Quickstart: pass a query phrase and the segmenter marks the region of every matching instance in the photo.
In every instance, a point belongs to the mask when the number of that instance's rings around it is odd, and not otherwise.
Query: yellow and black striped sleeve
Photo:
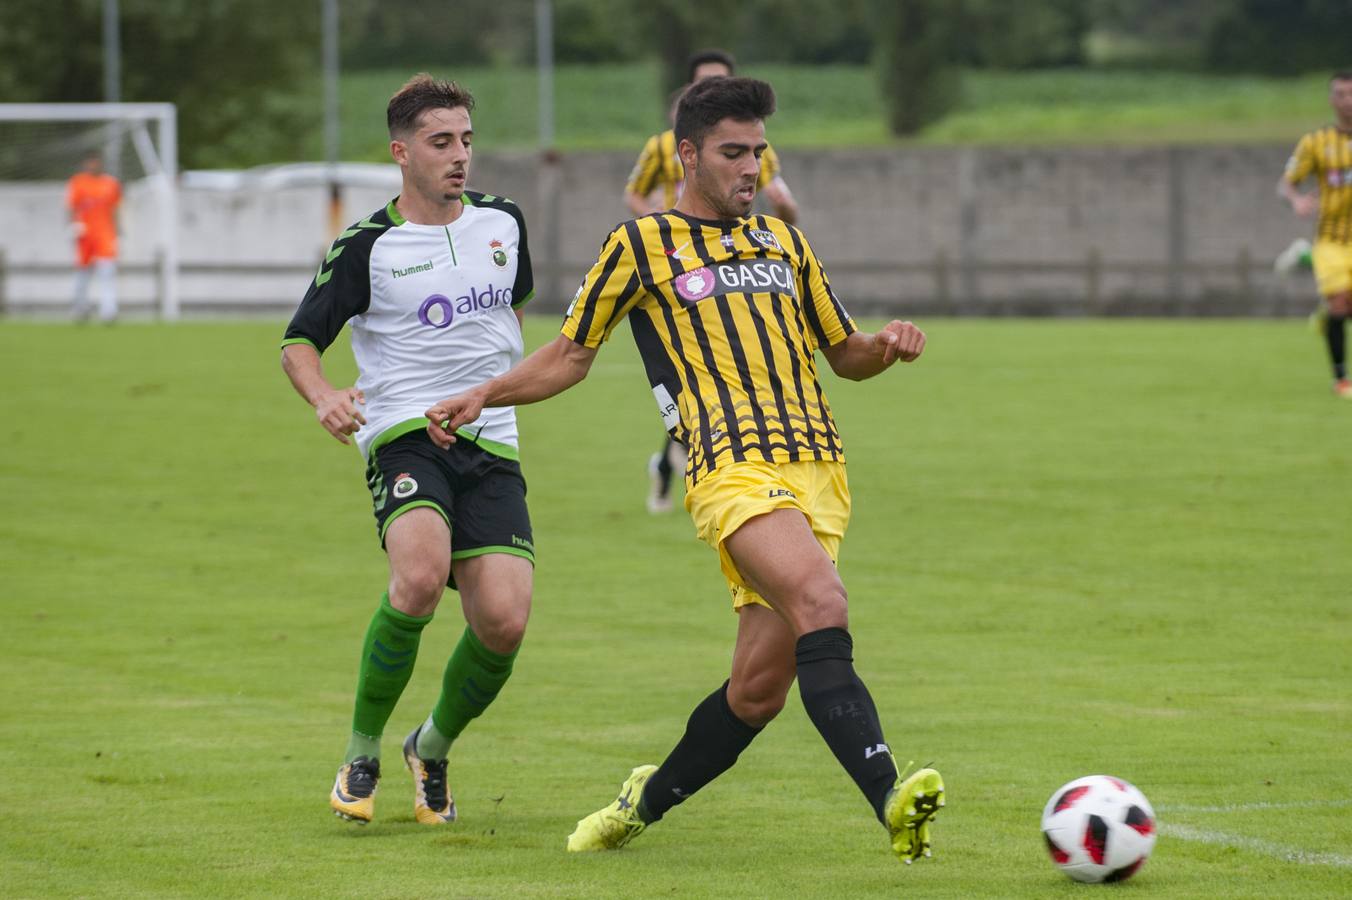
[[[763,189],[781,174],[781,165],[777,155],[771,146],[767,145],[760,159],[760,172],[757,183],[758,189]]]
[[[794,226],[786,226],[798,259],[797,279],[804,314],[807,321],[814,349],[834,345],[844,340],[858,329],[854,322],[834,293],[824,269],[805,236]]]
[[[646,142],[630,174],[625,188],[627,192],[645,196],[652,192],[658,183],[662,168],[662,157],[660,145],[660,135],[653,135]]]
[[[1316,171],[1317,161],[1315,150],[1315,133],[1305,135],[1301,138],[1286,165],[1284,176],[1286,180],[1292,184],[1298,184]]]
[[[625,240],[624,226],[619,226],[610,233],[598,258],[584,279],[565,315],[561,333],[578,344],[594,349],[609,338],[612,331],[642,297],[643,287],[637,271],[634,251]]]

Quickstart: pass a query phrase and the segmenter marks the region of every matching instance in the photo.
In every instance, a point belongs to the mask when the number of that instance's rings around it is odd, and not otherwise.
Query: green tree
[[[944,0],[882,0],[878,3],[877,62],[891,131],[900,136],[914,135],[927,125],[939,119],[957,104],[961,93],[960,74],[954,63],[957,20],[952,5]]]
[[[497,0],[491,3],[449,3],[444,0],[400,0],[391,3],[380,0],[340,0],[340,27],[342,34],[342,62],[345,69],[417,69],[453,70],[457,66],[492,64],[516,65],[533,63],[534,7],[532,0]],[[312,3],[318,16],[318,0],[307,0],[301,5],[308,9]],[[566,5],[571,0],[555,0],[556,8]]]
[[[180,160],[185,167],[246,165],[315,153],[318,143],[319,14],[317,4],[278,4],[265,0],[121,0],[122,94],[123,101],[166,101],[178,104]],[[0,7],[0,95],[15,102],[103,101],[101,0],[47,0],[41,3],[7,3]]]
[[[1021,0],[1017,4],[1005,0],[964,0],[954,5],[958,11],[961,40],[956,46],[960,62],[976,67],[1013,69],[1083,64],[1085,39],[1090,26],[1089,12],[1083,0]]]
[[[1233,0],[1233,7],[1213,23],[1206,40],[1206,62],[1209,68],[1221,71],[1238,71],[1277,75],[1293,75],[1316,69],[1348,66],[1348,42],[1352,29],[1352,5],[1345,0]]]
[[[869,62],[875,26],[873,3],[867,0],[745,0],[736,42],[737,52],[749,62],[779,62],[801,64],[863,64]]]

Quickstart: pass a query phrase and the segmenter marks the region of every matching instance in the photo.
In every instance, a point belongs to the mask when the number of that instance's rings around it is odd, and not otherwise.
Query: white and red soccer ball
[[[1134,875],[1150,855],[1156,840],[1156,823],[1153,808],[1141,791],[1124,780],[1105,775],[1092,775],[1073,780],[1055,791],[1043,810],[1041,825],[1048,851],[1058,868],[1074,880],[1093,883],[1122,881]]]

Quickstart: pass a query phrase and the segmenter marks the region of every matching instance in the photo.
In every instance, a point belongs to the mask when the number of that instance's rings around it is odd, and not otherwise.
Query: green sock
[[[441,695],[418,739],[417,754],[424,759],[441,759],[447,756],[450,746],[472,719],[476,718],[491,704],[511,675],[517,649],[506,655],[494,652],[485,647],[468,626],[448,662],[444,675]]]
[[[364,640],[354,710],[352,732],[344,762],[350,762],[358,756],[379,757],[379,742],[386,723],[412,673],[421,632],[432,616],[414,617],[392,608],[387,592],[372,618]]]

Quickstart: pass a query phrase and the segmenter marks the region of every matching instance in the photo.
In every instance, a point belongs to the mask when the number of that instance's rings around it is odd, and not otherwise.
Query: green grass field
[[[625,336],[603,352],[588,382],[521,415],[539,555],[534,618],[513,682],[452,751],[452,779],[463,818],[443,831],[414,825],[397,743],[426,713],[461,622],[452,596],[424,636],[420,667],[391,723],[377,823],[363,829],[334,819],[325,798],[344,745],[360,638],[385,581],[358,455],[325,436],[276,366],[280,322],[87,327],[0,321],[5,366],[3,492],[0,766],[5,812],[0,851],[4,897],[1060,897],[1088,892],[1053,870],[1041,845],[1037,818],[1049,792],[1072,777],[1102,771],[1133,780],[1154,802],[1164,829],[1151,863],[1121,890],[1137,897],[1326,897],[1352,894],[1352,568],[1345,523],[1352,500],[1352,406],[1329,396],[1318,341],[1294,322],[932,321],[922,362],[865,384],[827,383],[848,448],[856,515],[842,557],[858,660],[901,760],[932,761],[947,777],[950,805],[935,825],[935,858],[907,869],[889,855],[883,833],[809,724],[796,698],[732,771],[620,853],[572,858],[562,848],[575,819],[603,804],[633,764],[659,761],[678,736],[690,708],[725,676],[734,626],[712,552],[696,542],[686,516],[646,516],[644,462],[660,433],[639,364]],[[553,318],[529,321],[532,346],[551,337]],[[350,373],[345,351],[332,353],[331,372]]]
[[[962,106],[917,137],[916,143],[965,143],[1154,144],[1170,142],[1289,142],[1328,119],[1326,72],[1288,79],[1162,71],[1089,70],[1019,72],[975,71],[965,74]],[[745,66],[745,74],[769,80],[776,88],[780,108],[767,127],[774,144],[787,148],[890,144],[880,87],[872,68],[857,66]],[[564,150],[638,150],[646,136],[667,126],[656,64],[616,64],[596,66],[560,66],[555,79],[557,145]],[[476,135],[483,147],[523,149],[535,148],[538,137],[538,90],[534,70],[521,68],[431,68],[436,75],[458,78],[477,98]],[[383,111],[389,98],[410,75],[413,69],[345,72],[342,83],[342,150],[345,160],[389,161]],[[316,135],[310,154],[320,153]]]

